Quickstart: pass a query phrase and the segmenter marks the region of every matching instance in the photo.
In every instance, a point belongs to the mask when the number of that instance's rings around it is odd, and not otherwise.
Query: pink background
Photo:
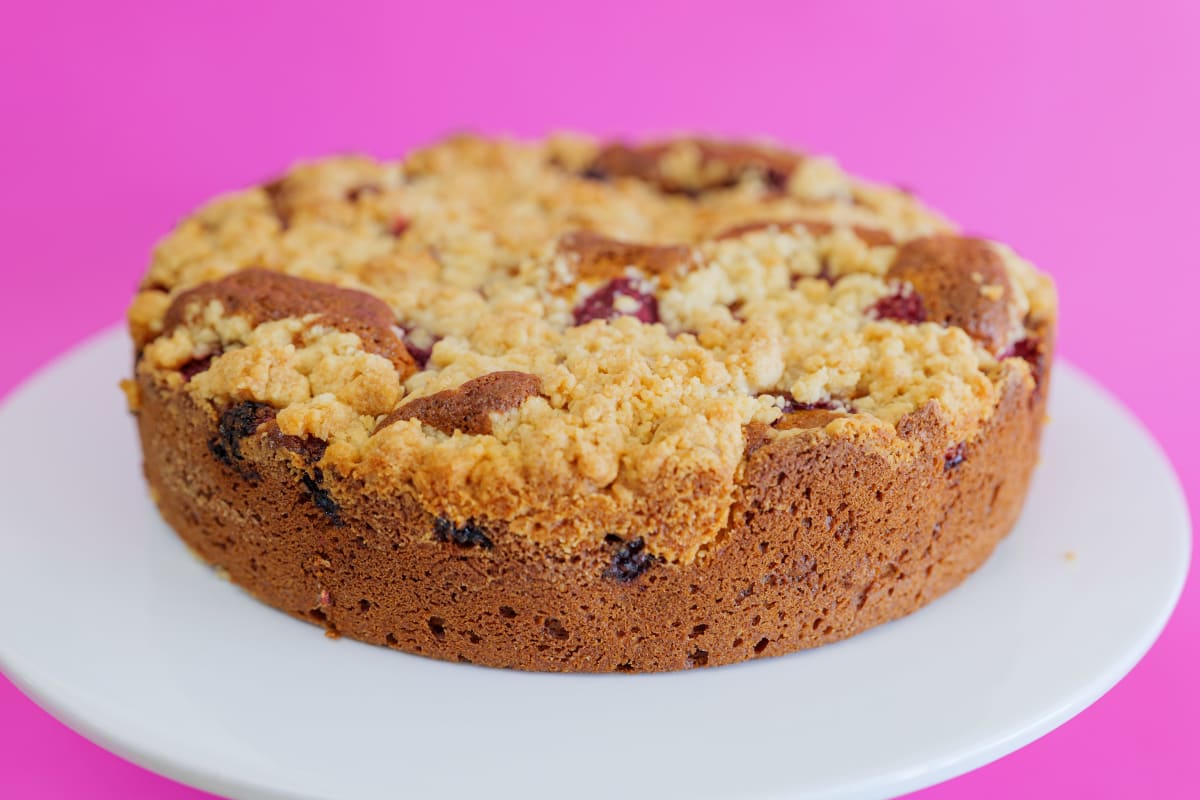
[[[559,126],[615,135],[691,129],[731,134],[765,134],[838,157],[853,171],[906,184],[975,231],[1006,240],[1057,276],[1063,300],[1062,353],[1110,387],[1165,442],[1194,507],[1200,497],[1199,416],[1191,406],[1199,333],[1196,233],[1200,168],[1200,4],[1186,0],[1153,3],[927,2],[845,4],[641,3],[443,3],[436,9],[387,4],[130,3],[118,11],[101,4],[12,3],[0,24],[0,218],[4,248],[0,297],[0,394],[77,341],[119,318],[155,239],[201,199],[267,177],[297,158],[351,149],[392,156],[450,130],[466,128],[534,135]],[[1011,757],[921,794],[925,798],[1195,796],[1200,789],[1199,594],[1193,580],[1163,638],[1124,682],[1075,720]],[[62,727],[0,678],[0,797],[198,798],[203,796],[113,757]]]

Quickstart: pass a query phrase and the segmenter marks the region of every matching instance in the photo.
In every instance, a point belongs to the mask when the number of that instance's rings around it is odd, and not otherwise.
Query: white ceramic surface
[[[125,335],[111,330],[70,354],[14,393],[0,412],[0,581],[6,600],[0,619],[0,668],[43,706],[83,734],[151,769],[214,792],[242,797],[690,798],[881,797],[929,785],[993,760],[1059,725],[1103,694],[1136,663],[1161,630],[1180,593],[1190,555],[1189,522],[1181,490],[1165,458],[1140,425],[1101,390],[1068,366],[1058,364],[1044,454],[1023,519],[985,567],[958,589],[917,614],[837,645],[743,665],[673,674],[584,676],[527,674],[437,662],[321,635],[321,631],[261,605],[193,559],[160,519],[144,491],[133,428],[115,384],[131,361]]]

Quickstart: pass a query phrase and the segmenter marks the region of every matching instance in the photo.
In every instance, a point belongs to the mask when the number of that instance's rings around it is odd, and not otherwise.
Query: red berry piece
[[[951,448],[945,453],[944,460],[944,469],[948,471],[959,467],[966,459],[966,443],[959,443]]]
[[[1039,348],[1039,341],[1035,338],[1027,337],[1017,341],[1001,354],[1000,359],[1015,357],[1023,359],[1032,364],[1036,364],[1040,357]]]
[[[1026,337],[1017,341],[1006,350],[1000,354],[1000,359],[1011,358],[1020,358],[1029,363],[1035,382],[1040,384],[1046,364],[1045,357],[1040,348],[1040,340],[1036,337]]]
[[[189,382],[195,376],[209,369],[213,360],[218,354],[213,353],[199,358],[191,358],[178,368],[185,382]]]
[[[414,335],[416,328],[396,326],[397,331],[405,348],[420,369],[425,369],[431,356],[432,349],[442,337],[434,335],[427,335],[419,337],[421,341],[428,341],[427,345],[423,346],[416,344]]]
[[[582,325],[594,320],[610,321],[622,316],[631,316],[647,324],[659,322],[659,314],[657,300],[646,288],[644,284],[632,278],[622,277],[611,281],[577,305],[573,312],[576,325]]]
[[[765,396],[777,397],[781,399],[780,409],[784,415],[802,411],[816,410],[829,411],[845,411],[850,414],[855,412],[854,406],[840,399],[834,398],[808,403],[798,402],[788,394],[782,394],[764,393]]]
[[[824,281],[833,286],[840,280],[840,276],[833,275],[830,265],[826,259],[822,259],[820,263],[820,268],[816,278]],[[794,286],[795,281],[792,282]]]
[[[914,292],[906,293],[902,291],[887,297],[882,298],[869,309],[869,313],[878,319],[887,319],[905,323],[915,324],[924,322],[927,317],[925,306],[920,296]]]
[[[321,460],[327,448],[327,442],[311,435],[299,436],[283,434],[276,425],[270,432],[270,440],[275,446],[283,448],[302,456],[311,465]]]

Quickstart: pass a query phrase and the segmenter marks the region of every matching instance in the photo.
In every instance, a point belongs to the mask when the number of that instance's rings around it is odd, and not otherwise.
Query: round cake
[[[160,243],[128,315],[137,365],[124,387],[138,422],[149,489],[164,518],[199,557],[264,602],[339,635],[435,658],[523,670],[647,672],[724,664],[821,645],[910,613],[955,586],[984,561],[1017,520],[1038,451],[1054,340],[1056,300],[1052,282],[1000,243],[964,236],[907,192],[851,178],[831,160],[766,145],[685,138],[630,145],[562,135],[534,144],[461,135],[392,162],[341,156],[299,166],[273,182],[216,199],[185,220]]]

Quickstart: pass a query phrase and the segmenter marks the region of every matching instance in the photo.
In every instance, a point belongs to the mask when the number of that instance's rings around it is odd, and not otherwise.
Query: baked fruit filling
[[[300,165],[276,181],[217,199],[181,223],[159,246],[128,316],[138,355],[134,410],[146,391],[183,399],[211,420],[207,452],[234,481],[266,481],[262,459],[285,458],[313,519],[333,528],[352,526],[356,507],[401,497],[424,515],[420,540],[474,558],[497,558],[508,543],[531,547],[556,563],[591,564],[591,579],[636,586],[654,566],[684,570],[716,557],[745,518],[757,463],[779,443],[845,443],[897,471],[934,457],[945,476],[956,475],[1016,391],[1029,409],[1042,400],[1052,348],[1056,301],[1052,282],[1003,244],[963,235],[905,192],[852,179],[830,161],[769,146],[683,138],[634,146],[563,136],[532,144],[467,137],[453,138],[391,163],[347,156]]]

